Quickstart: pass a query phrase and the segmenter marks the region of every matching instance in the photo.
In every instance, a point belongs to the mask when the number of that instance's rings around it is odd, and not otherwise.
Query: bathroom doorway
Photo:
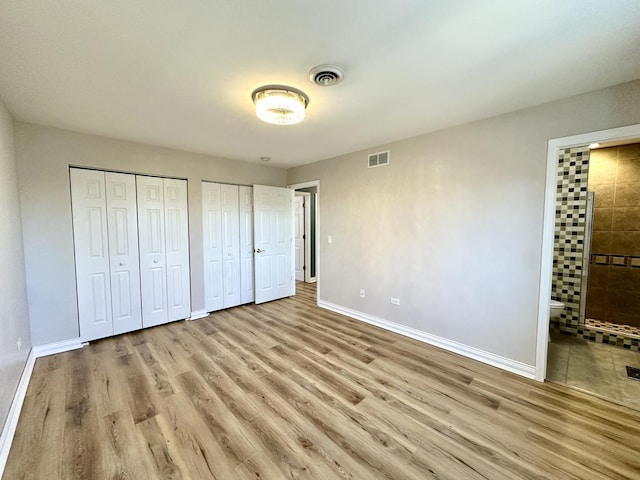
[[[551,297],[564,303],[565,309],[560,318],[551,320],[546,379],[575,387],[640,410],[640,382],[628,378],[627,367],[640,368],[640,191],[640,142],[627,140],[561,149],[558,157],[556,210],[554,241],[553,274]]]
[[[543,381],[547,378],[547,358],[550,329],[550,308],[554,263],[557,257],[557,236],[564,236],[565,251],[574,255],[584,242],[584,226],[573,231],[556,232],[557,213],[558,207],[556,201],[564,196],[558,193],[558,174],[559,156],[564,151],[578,147],[588,150],[590,144],[598,142],[604,145],[608,142],[629,143],[630,139],[636,143],[640,138],[640,124],[551,139],[548,143],[542,249],[542,261],[540,271],[540,281],[535,376],[536,380]],[[574,256],[575,261],[569,263],[567,267],[562,269],[563,279],[567,281],[562,293],[574,302],[579,296],[582,259],[578,254]],[[573,330],[573,334],[595,339],[604,334],[592,330],[579,321],[579,303],[574,303],[564,312],[571,317],[569,322],[565,322],[565,330]],[[567,197],[567,211],[579,210],[580,206],[572,205]],[[586,181],[577,189],[584,192],[586,204],[587,185]],[[632,342],[626,341],[628,347],[632,347]],[[576,211],[578,220],[581,212]],[[570,244],[575,240],[575,248]],[[585,174],[580,167],[580,174]]]

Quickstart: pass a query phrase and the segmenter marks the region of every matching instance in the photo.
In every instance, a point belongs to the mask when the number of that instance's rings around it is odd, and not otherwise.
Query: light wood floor
[[[640,478],[640,413],[555,384],[540,384],[315,307],[314,286],[299,285],[298,296],[260,306],[251,305],[220,312],[198,321],[180,322],[96,342],[86,348],[37,360],[3,479],[252,479],[273,480],[290,478],[343,479],[620,479]]]

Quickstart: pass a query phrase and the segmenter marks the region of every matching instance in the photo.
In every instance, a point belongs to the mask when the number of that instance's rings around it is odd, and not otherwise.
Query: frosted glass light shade
[[[252,97],[256,106],[256,114],[258,118],[268,123],[279,125],[290,125],[299,123],[305,118],[305,110],[308,103],[308,97],[303,93],[289,87],[271,86],[273,87],[262,87],[253,92]]]

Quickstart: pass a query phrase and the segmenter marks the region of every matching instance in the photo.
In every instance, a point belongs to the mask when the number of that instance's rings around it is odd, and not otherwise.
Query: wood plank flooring
[[[595,398],[560,385],[535,382],[315,307],[315,286],[299,284],[296,297],[257,306],[249,305],[215,313],[204,319],[170,324],[95,342],[81,350],[37,359],[3,479],[350,479],[640,479],[640,412]]]

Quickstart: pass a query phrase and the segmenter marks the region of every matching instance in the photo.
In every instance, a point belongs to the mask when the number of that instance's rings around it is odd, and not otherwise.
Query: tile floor
[[[605,398],[620,402],[630,407],[640,410],[640,381],[627,379],[626,364],[640,369],[640,352],[631,351],[611,345],[592,342],[579,338],[551,332],[551,340],[548,347],[547,368],[547,381],[562,383],[579,388]]]

